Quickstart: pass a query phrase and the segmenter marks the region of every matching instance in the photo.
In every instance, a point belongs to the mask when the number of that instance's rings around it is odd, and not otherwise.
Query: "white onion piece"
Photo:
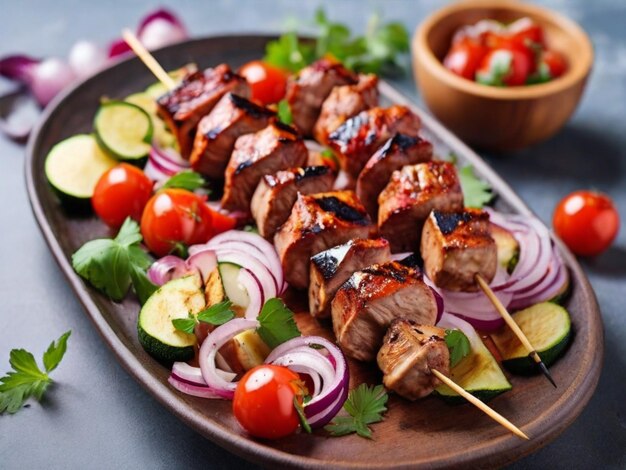
[[[102,69],[106,64],[108,58],[105,50],[94,42],[84,40],[80,40],[73,45],[68,56],[68,62],[76,76],[80,78],[84,78],[92,75]]]
[[[260,312],[265,301],[262,284],[260,282],[252,272],[247,269],[243,268],[238,271],[239,272],[237,280],[246,291],[248,295],[249,302],[244,315],[246,319],[256,319]]]
[[[204,385],[200,385],[192,384],[182,380],[175,375],[171,374],[168,379],[168,382],[171,386],[179,391],[188,395],[197,397],[201,398],[212,399],[219,399],[223,398],[221,394],[215,391],[211,388]]]

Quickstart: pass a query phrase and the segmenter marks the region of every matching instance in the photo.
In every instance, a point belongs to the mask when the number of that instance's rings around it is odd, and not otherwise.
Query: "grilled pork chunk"
[[[392,252],[414,251],[418,249],[424,222],[433,209],[448,211],[461,210],[463,206],[463,194],[455,168],[451,163],[439,161],[434,161],[405,167],[394,172],[388,184],[380,194],[378,200],[379,205],[378,224],[381,235],[389,240],[391,244]]]
[[[271,174],[277,171],[304,165],[308,157],[308,151],[303,140],[294,128],[276,121],[254,134],[247,134],[238,138],[235,143],[235,147],[228,164],[225,174],[225,181],[224,192],[221,202],[223,208],[232,211],[249,211],[251,199],[256,188],[263,175]]]
[[[388,183],[393,172],[405,166],[430,161],[432,157],[432,144],[422,138],[397,133],[373,154],[359,175],[356,186],[356,191],[373,220],[377,220],[378,212],[378,196]]]
[[[410,400],[415,400],[429,395],[441,382],[431,373],[431,369],[435,369],[449,377],[449,350],[444,339],[445,335],[445,329],[432,326],[421,325],[405,319],[396,319],[391,324],[384,338],[382,347],[378,353],[377,358],[378,365],[383,373],[383,383],[386,388],[393,390],[401,396]]]
[[[274,240],[275,246],[281,261],[287,282],[293,287],[303,289],[308,287],[309,277],[309,261],[312,256],[331,247],[344,243],[354,238],[368,238],[375,230],[370,218],[353,191],[332,191],[310,195],[299,194],[289,217],[276,233]]]
[[[374,360],[383,340],[384,335],[392,321],[397,318],[405,318],[421,324],[435,324],[437,313],[437,306],[433,291],[423,282],[421,273],[417,270],[394,261],[387,263],[374,265],[354,273],[340,288],[332,301],[331,308],[334,331],[339,344],[348,356],[363,361]]]
[[[420,128],[420,119],[406,106],[395,105],[388,108],[374,108],[364,111],[349,119],[328,136],[328,144],[338,157],[342,168],[356,181],[358,175],[375,151],[397,132],[416,137]]]
[[[302,69],[298,75],[290,78],[287,85],[286,99],[289,104],[293,118],[293,122],[303,135],[307,136],[311,135],[314,126],[319,116],[322,105],[335,86],[357,83],[356,75],[344,68],[342,64],[326,59],[321,59]]]
[[[367,75],[360,75],[358,83],[351,85],[336,86],[331,92],[324,102],[321,109],[320,115],[313,130],[313,135],[316,140],[323,144],[327,144],[329,134],[331,133],[344,123],[347,119],[356,115],[362,111],[369,109],[378,105],[379,94],[378,91],[378,76],[371,74]]]
[[[258,105],[241,96],[229,92],[217,103],[211,112],[200,120],[197,130],[190,159],[191,166],[196,171],[213,178],[222,178],[235,144],[236,139],[240,136],[258,131],[267,126],[271,119],[275,118],[275,113],[267,108]]]
[[[257,225],[260,234],[265,238],[272,239],[277,230],[288,218],[299,193],[303,195],[331,191],[335,176],[334,172],[327,166],[311,166],[302,168],[294,168],[262,177],[253,195],[251,205],[251,211]]]
[[[424,263],[424,270],[427,275],[437,286],[453,291],[477,291],[479,287],[474,280],[475,274],[479,274],[489,283],[495,275],[497,267],[497,250],[495,242],[490,233],[489,215],[485,212],[478,210],[467,209],[459,212],[443,212],[435,209],[429,216],[424,226],[421,243],[421,252]]]
[[[179,86],[160,97],[157,101],[157,111],[177,139],[181,154],[184,158],[188,159],[190,155],[197,125],[201,119],[211,111],[216,104],[226,93],[231,92],[244,97],[250,96],[250,88],[245,79],[232,71],[228,65],[222,64],[214,68],[209,68],[201,72],[196,72],[187,76]]]
[[[309,301],[310,313],[316,317],[329,317],[331,313],[331,302],[340,286],[355,272],[374,264],[384,263],[390,260],[391,255],[388,241],[379,237],[378,239],[355,239],[343,244],[321,252],[311,258],[309,293]]]

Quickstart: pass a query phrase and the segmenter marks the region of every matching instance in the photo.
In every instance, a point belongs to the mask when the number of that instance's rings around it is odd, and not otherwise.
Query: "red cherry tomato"
[[[108,225],[113,228],[121,226],[125,219],[129,216],[138,221],[140,220],[145,206],[152,194],[153,183],[139,168],[125,163],[120,163],[103,174],[96,185],[92,199],[92,206],[97,215]]]
[[[548,50],[543,53],[542,57],[542,61],[546,64],[549,70],[551,78],[555,78],[561,76],[565,71],[567,67],[566,61],[563,55],[555,51]]]
[[[304,387],[298,374],[283,366],[267,365],[261,365],[250,370],[243,376],[236,388],[233,401],[233,410],[236,418],[243,428],[250,434],[256,437],[270,439],[275,439],[287,436],[295,432],[300,423],[294,403],[294,397],[301,405],[305,394]]]
[[[451,71],[456,74],[467,79],[474,80],[475,73],[488,51],[489,50],[478,42],[469,38],[463,38],[453,46],[444,59],[444,66]]]
[[[141,220],[141,230],[145,243],[150,250],[158,256],[163,256],[173,251],[181,244],[185,246],[207,242],[213,234],[212,225],[212,212],[201,197],[189,191],[182,189],[166,189],[156,193],[148,202],[144,210]]]
[[[527,55],[523,52],[516,48],[502,48],[492,50],[485,56],[477,73],[477,80],[484,84],[498,86],[516,86],[525,84],[526,80],[530,73],[532,64]]]
[[[217,211],[211,210],[212,216],[212,224],[213,236],[223,232],[234,229],[237,223],[237,219],[231,216],[222,213]]]
[[[525,47],[534,46],[545,46],[544,42],[543,29],[537,24],[524,18],[512,24],[508,27],[514,32],[511,36],[513,41]]]
[[[245,78],[251,87],[251,98],[265,105],[275,103],[279,101],[285,96],[287,81],[287,74],[283,71],[267,64],[261,61],[256,60],[248,63],[241,67],[238,73]]]
[[[617,235],[620,223],[618,213],[612,201],[606,194],[590,191],[576,191],[562,199],[557,206],[553,218],[554,231],[575,254],[583,256],[591,256],[598,255],[609,247]]]

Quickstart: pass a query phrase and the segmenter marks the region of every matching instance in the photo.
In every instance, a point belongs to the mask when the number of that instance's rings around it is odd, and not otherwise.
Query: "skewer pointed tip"
[[[556,383],[552,376],[547,367],[541,359],[537,362],[537,364],[543,374],[549,381],[553,386],[554,388],[558,388]]]

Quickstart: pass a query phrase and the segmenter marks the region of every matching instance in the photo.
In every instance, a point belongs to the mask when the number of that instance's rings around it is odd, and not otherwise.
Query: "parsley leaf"
[[[160,189],[171,188],[179,188],[191,191],[204,187],[206,185],[206,181],[202,175],[196,172],[189,170],[184,170],[174,175],[164,182]]]
[[[137,295],[143,304],[156,288],[146,276],[146,271],[152,262],[150,256],[137,245],[142,241],[139,225],[133,219],[127,218],[115,239],[100,239],[89,241],[73,254],[72,263],[74,270],[82,277],[115,301],[121,301],[132,284]]]
[[[294,320],[292,311],[285,306],[281,299],[277,298],[273,298],[266,301],[257,319],[260,325],[257,331],[265,343],[272,349],[292,338],[300,336],[301,334]]]
[[[232,302],[228,300],[213,305],[195,314],[189,313],[187,318],[181,318],[173,319],[172,322],[173,326],[178,330],[189,334],[193,334],[195,327],[199,322],[208,323],[214,325],[221,325],[233,319],[235,315],[231,308]]]
[[[291,125],[293,122],[293,118],[291,110],[288,101],[285,99],[283,99],[277,103],[277,113],[279,121],[287,125]]]
[[[67,340],[72,332],[68,331],[61,336],[56,342],[52,342],[42,357],[46,372],[40,370],[33,355],[24,349],[11,349],[9,361],[13,370],[7,373],[4,377],[0,377],[0,414],[7,412],[11,414],[15,413],[21,409],[25,401],[32,396],[40,401],[48,386],[53,382],[48,373],[55,369],[63,358],[67,348]]]
[[[350,416],[337,416],[324,428],[334,436],[340,436],[355,433],[362,437],[372,439],[372,434],[369,425],[383,420],[383,414],[387,411],[386,404],[388,399],[388,395],[382,385],[372,386],[366,384],[362,384],[350,392],[348,398],[344,404],[343,408]]]
[[[466,207],[477,208],[481,208],[493,199],[493,194],[490,185],[477,177],[476,177],[472,165],[467,165],[459,169],[458,173],[464,197],[464,203]]]
[[[446,329],[445,341],[450,353],[450,367],[454,367],[456,365],[471,352],[471,346],[468,338],[461,330],[455,329]]]
[[[265,62],[276,67],[288,70],[292,72],[296,72],[312,62],[315,58],[314,47],[309,44],[301,43],[295,32],[289,32],[280,36],[278,40],[268,42],[264,59]]]
[[[188,318],[177,318],[172,320],[173,326],[178,330],[188,334],[193,334],[196,326],[198,322],[196,318],[193,314],[189,313]]]

